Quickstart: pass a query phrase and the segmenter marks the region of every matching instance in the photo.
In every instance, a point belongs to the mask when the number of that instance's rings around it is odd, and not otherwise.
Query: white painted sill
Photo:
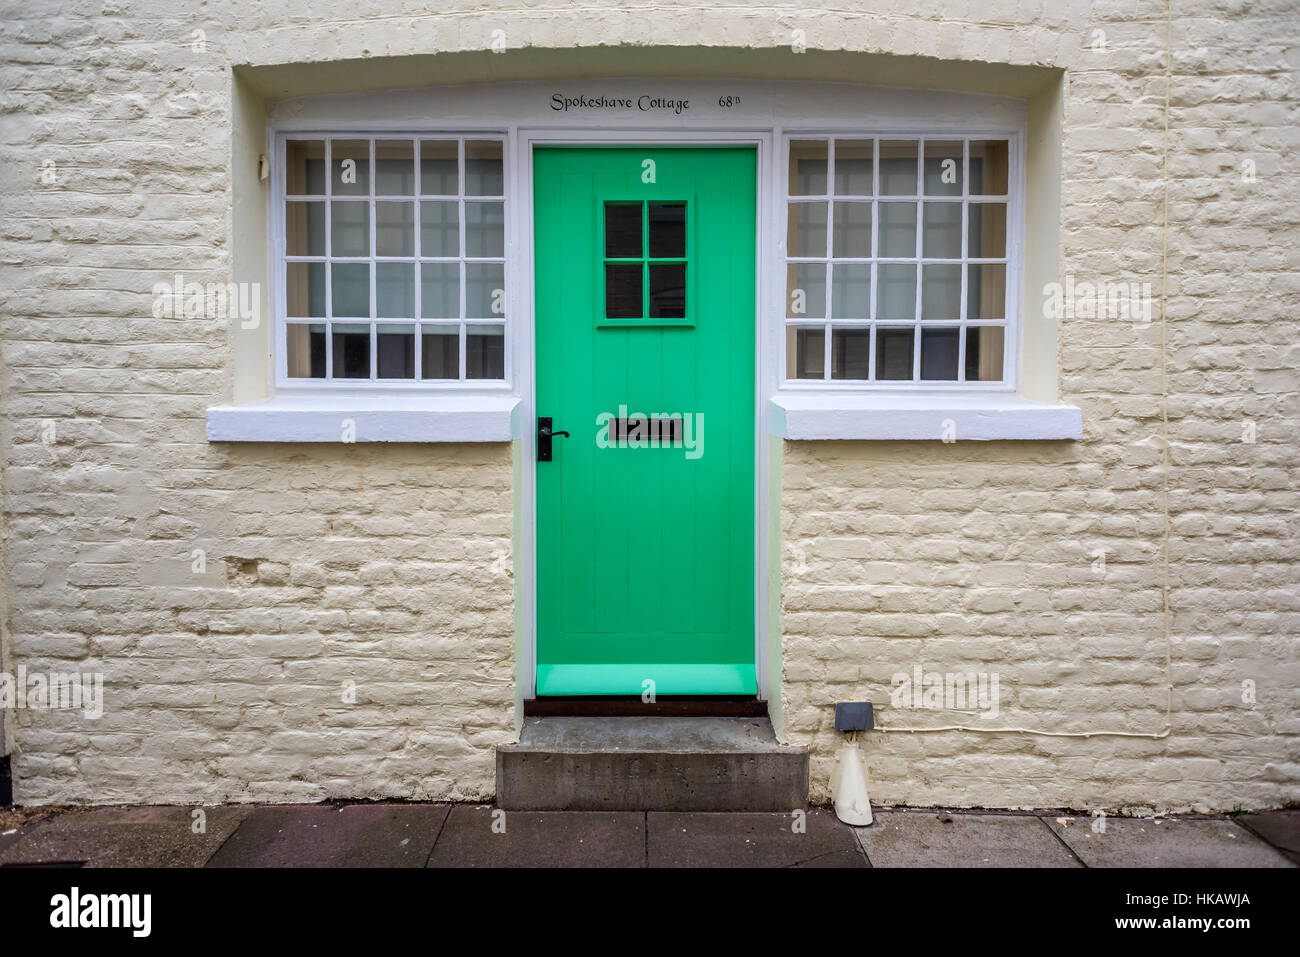
[[[771,398],[770,433],[791,440],[946,440],[950,441],[1035,440],[1076,440],[1082,437],[1082,411],[1077,407],[1031,401],[1014,395],[979,393],[945,394],[840,394],[780,395]]]
[[[495,395],[433,395],[415,396],[388,394],[284,394],[237,405],[218,406],[207,409],[207,438],[209,442],[395,442],[418,443],[455,442],[507,442],[518,436],[518,397]]]

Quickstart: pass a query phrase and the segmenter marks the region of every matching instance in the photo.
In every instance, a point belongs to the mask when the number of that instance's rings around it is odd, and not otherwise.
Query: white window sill
[[[218,406],[207,409],[207,439],[211,442],[507,442],[518,436],[518,397],[493,395],[433,395],[282,395],[233,406]]]
[[[791,440],[843,439],[848,440],[1078,440],[1082,434],[1082,416],[1078,407],[1037,402],[1006,394],[849,394],[842,393],[818,395],[779,395],[771,399],[770,433]]]

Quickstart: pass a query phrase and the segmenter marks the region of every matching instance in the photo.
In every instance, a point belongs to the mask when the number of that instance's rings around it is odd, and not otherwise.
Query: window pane
[[[787,379],[824,379],[825,355],[825,330],[823,326],[811,327],[787,327]]]
[[[466,226],[466,255],[472,257],[504,257],[504,208],[502,202],[465,202]]]
[[[832,317],[839,319],[853,318],[862,319],[869,319],[871,279],[871,264],[833,263],[832,268]]]
[[[321,202],[287,202],[286,207],[285,223],[286,235],[286,254],[292,256],[326,256],[325,241],[325,204]]]
[[[876,318],[892,320],[912,320],[916,318],[916,265],[911,263],[880,263],[877,268],[877,311]]]
[[[922,267],[922,319],[960,319],[961,264],[927,264]]]
[[[1005,195],[1008,191],[1008,180],[1009,158],[1008,142],[1004,140],[990,140],[986,141],[971,141],[969,145],[970,157],[970,195]]]
[[[333,372],[334,378],[370,378],[370,327],[365,324],[334,324],[332,328]]]
[[[823,202],[802,203],[789,203],[788,255],[792,257],[826,257],[827,203]]]
[[[421,255],[427,257],[454,257],[460,254],[458,203],[454,201],[427,201],[421,203]]]
[[[1006,204],[998,203],[970,203],[968,207],[968,255],[973,258],[1003,258],[1006,254]]]
[[[504,379],[504,325],[469,325],[466,330],[466,379]]]
[[[421,317],[426,318],[460,318],[460,267],[458,263],[421,263]]]
[[[681,258],[686,256],[686,205],[681,203],[652,203],[648,207],[649,256],[656,258]]]
[[[375,143],[376,165],[376,187],[375,191],[377,195],[397,195],[408,196],[413,195],[415,184],[414,159],[414,143],[408,140],[380,140]]]
[[[925,193],[932,196],[939,195],[961,195],[962,189],[963,145],[961,141],[927,141],[924,146]]]
[[[1003,377],[1004,351],[1004,331],[1002,327],[968,327],[966,337],[965,378],[969,381],[1001,381]]]
[[[505,315],[504,264],[471,263],[465,265],[466,285],[466,316],[470,318],[489,318]]]
[[[998,319],[1005,318],[1006,266],[1002,264],[972,264],[968,266],[967,283],[967,319]]]
[[[917,203],[879,203],[880,228],[878,256],[884,258],[916,258],[916,235]]]
[[[377,202],[375,206],[376,228],[376,256],[415,256],[415,225],[414,204],[407,202]]]
[[[370,317],[370,265],[366,263],[331,263],[332,315],[336,317]]]
[[[684,318],[686,314],[686,265],[682,263],[651,263],[649,267],[649,313],[651,318]]]
[[[331,163],[332,177],[331,188],[334,195],[345,196],[359,196],[370,195],[370,142],[365,140],[336,140],[331,143]]]
[[[961,258],[962,242],[961,234],[962,224],[962,204],[958,202],[943,203],[935,202],[924,203],[923,255],[928,258]]]
[[[787,264],[787,316],[793,318],[807,317],[820,318],[826,316],[826,265],[822,263]]]
[[[881,140],[880,145],[880,194],[885,195],[915,195],[917,191],[917,175],[918,145],[916,141],[901,141]]]
[[[837,140],[835,144],[835,194],[840,195],[873,195],[873,141]]]
[[[285,293],[286,315],[290,317],[326,317],[326,264],[322,262],[313,263],[293,262],[286,264],[286,288]]]
[[[380,318],[414,318],[414,263],[376,263],[376,315]]]
[[[299,324],[291,323],[286,326],[287,374],[292,378],[324,378],[326,373],[326,341],[324,324]]]
[[[860,328],[847,329],[839,328],[832,331],[832,378],[863,380],[869,378],[870,328]]]
[[[960,330],[956,328],[922,328],[921,333],[921,380],[957,380],[958,352]]]
[[[331,254],[338,257],[370,256],[369,204],[366,202],[333,202],[331,206]]]
[[[913,328],[885,328],[877,328],[876,337],[876,379],[891,381],[913,379],[913,352],[914,332]]]
[[[819,140],[794,140],[790,144],[789,196],[824,195],[827,191],[827,142]]]
[[[401,378],[410,379],[414,377],[414,325],[404,324],[380,324],[377,328],[377,378]]]
[[[642,264],[605,264],[605,317],[610,318],[642,318]]]
[[[834,209],[833,234],[833,253],[835,257],[856,258],[870,258],[872,239],[872,205],[868,202],[837,202]]]
[[[639,258],[643,257],[642,244],[642,203],[605,203],[605,257],[610,258]]]
[[[325,141],[315,140],[291,140],[286,142],[286,195],[323,195],[325,191]]]
[[[458,143],[453,140],[422,140],[420,144],[420,192],[425,195],[453,196],[459,194],[458,153]]]
[[[422,379],[459,379],[459,326],[453,325],[439,325],[425,325],[421,327],[421,357]]]
[[[503,145],[501,141],[466,141],[465,146],[466,167],[465,184],[465,195],[496,196],[504,195],[502,152]]]

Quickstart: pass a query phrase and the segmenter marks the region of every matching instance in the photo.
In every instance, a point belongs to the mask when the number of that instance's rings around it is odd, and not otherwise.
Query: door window
[[[689,324],[688,277],[688,211],[686,201],[634,201],[612,200],[603,203],[603,274],[604,304],[602,325],[644,324],[648,325]]]

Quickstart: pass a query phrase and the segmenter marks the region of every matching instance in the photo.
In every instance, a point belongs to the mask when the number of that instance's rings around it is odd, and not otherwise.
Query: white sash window
[[[505,176],[503,140],[496,136],[340,136],[286,137],[282,142],[283,191],[278,309],[282,334],[276,372],[282,384],[338,383],[433,384],[505,380],[506,307],[505,302]]]
[[[841,386],[879,386],[995,384],[1003,388],[1012,380],[1016,281],[1009,233],[1012,153],[1009,139],[977,137],[872,137],[850,134],[815,138],[794,135],[786,140],[785,317],[785,381],[832,381]]]

